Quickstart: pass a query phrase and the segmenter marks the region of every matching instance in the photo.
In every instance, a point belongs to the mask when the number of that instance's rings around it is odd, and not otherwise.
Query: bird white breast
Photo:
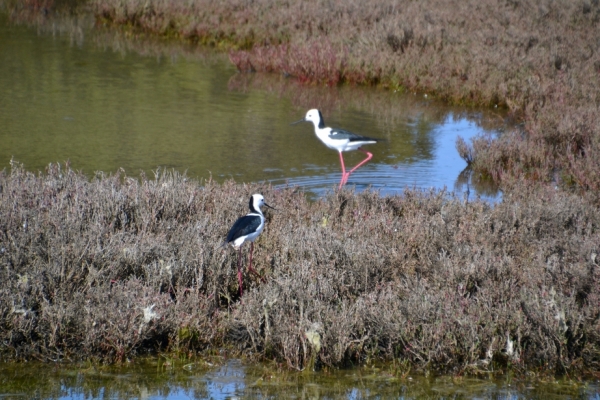
[[[254,242],[264,229],[264,220],[261,220],[261,223],[256,231],[252,233],[245,236],[242,236],[238,238],[231,242],[232,246],[237,250],[246,242]]]
[[[348,145],[349,141],[348,139],[333,139],[329,136],[332,128],[325,128],[323,129],[316,129],[315,132],[318,138],[328,147],[335,150],[341,151],[345,151]]]
[[[362,146],[362,145],[375,143],[377,142],[371,141],[352,141],[354,142],[349,142],[345,145],[343,150],[341,151],[351,151],[356,150]]]

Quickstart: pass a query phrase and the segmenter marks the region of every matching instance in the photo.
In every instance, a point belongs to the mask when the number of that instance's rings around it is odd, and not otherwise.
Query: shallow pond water
[[[73,399],[167,399],[171,400],[190,399],[268,398],[327,399],[354,399],[377,398],[412,399],[420,398],[535,399],[599,399],[599,382],[585,383],[564,380],[544,381],[511,378],[425,377],[420,375],[392,373],[393,368],[371,366],[341,370],[328,370],[317,372],[293,372],[267,365],[244,362],[238,359],[200,360],[192,362],[168,362],[164,359],[141,359],[128,365],[107,367],[53,365],[32,363],[18,364],[0,364],[0,398]]]
[[[316,196],[336,187],[341,177],[338,154],[317,141],[311,124],[289,125],[304,116],[308,108],[320,108],[328,125],[386,140],[368,147],[374,158],[350,177],[348,184],[360,190],[370,187],[387,194],[399,193],[407,187],[442,189],[494,199],[499,195],[497,190],[481,182],[468,185],[470,176],[462,172],[466,165],[455,149],[457,135],[467,140],[479,134],[496,134],[508,126],[501,111],[450,107],[430,99],[424,94],[402,94],[371,88],[304,86],[289,78],[276,75],[239,74],[224,55],[177,43],[160,42],[94,27],[93,19],[82,15],[56,21],[43,16],[27,23],[19,23],[0,14],[0,168],[7,168],[12,157],[32,171],[43,170],[49,163],[70,161],[72,167],[91,175],[96,171],[113,172],[122,167],[129,176],[138,176],[141,170],[150,175],[159,167],[173,168],[193,178],[223,180],[232,178],[240,182],[269,181],[276,185],[296,185]],[[359,152],[344,153],[347,166],[356,165],[364,156]]]

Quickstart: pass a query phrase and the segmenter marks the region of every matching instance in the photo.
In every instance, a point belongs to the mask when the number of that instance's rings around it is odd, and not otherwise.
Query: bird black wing
[[[372,138],[356,134],[352,132],[341,129],[331,129],[329,137],[333,139],[339,139],[337,140],[347,139],[351,142],[356,141],[372,141],[376,142],[380,140],[376,138]]]
[[[229,243],[233,241],[242,236],[244,236],[253,232],[259,227],[261,222],[261,218],[257,215],[245,215],[247,216],[240,217],[234,224],[227,235],[226,242]]]

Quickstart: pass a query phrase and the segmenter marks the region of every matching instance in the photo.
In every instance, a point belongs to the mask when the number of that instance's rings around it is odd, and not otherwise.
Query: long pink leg
[[[367,157],[353,168],[348,174],[348,176],[361,166],[363,165],[371,159],[373,155],[369,152],[361,148],[358,148],[358,150],[359,150],[367,155]]]
[[[347,181],[351,173],[352,173],[371,159],[373,155],[369,152],[361,148],[357,148],[359,150],[367,155],[367,157],[348,172],[345,171],[345,168],[342,155],[342,152],[339,152],[342,166],[342,180],[341,180],[339,188],[341,189],[342,186],[347,183]]]
[[[253,242],[251,242],[250,253],[249,267],[248,268],[251,272],[256,273],[256,272],[252,266],[253,247]]]
[[[253,273],[259,277],[264,283],[265,281],[265,280],[252,266],[253,245],[253,242],[251,242],[250,257],[249,268],[248,266],[249,271]]]
[[[241,255],[242,257],[241,250],[241,245],[239,249],[238,260],[238,279],[240,294],[240,298],[241,298],[243,293],[242,282],[241,260]]]
[[[347,181],[349,174],[349,172],[347,175],[345,168],[342,152],[341,151],[339,152],[342,171],[342,177],[340,181],[339,189],[343,188],[342,187]]]

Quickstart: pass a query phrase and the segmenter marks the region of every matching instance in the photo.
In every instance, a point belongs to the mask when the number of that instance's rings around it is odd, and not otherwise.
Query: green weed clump
[[[14,162],[11,171],[0,173],[0,352],[3,360],[16,359],[121,361],[146,353],[173,351],[188,354],[223,346],[249,356],[273,359],[297,369],[339,366],[375,360],[399,359],[418,370],[466,372],[533,368],[557,373],[597,370],[600,360],[600,213],[579,197],[547,189],[530,190],[524,187],[493,207],[483,202],[466,203],[441,192],[410,191],[386,198],[369,191],[357,194],[349,190],[332,192],[320,201],[311,202],[296,188],[276,189],[267,185],[197,182],[176,173],[159,170],[154,178],[96,174],[91,180],[65,166],[50,164],[45,173],[33,174]],[[254,266],[266,281],[244,271],[244,297],[239,299],[236,275],[236,251],[219,246],[234,220],[247,212],[248,197],[259,191],[277,211],[267,210],[267,227],[255,245]]]

